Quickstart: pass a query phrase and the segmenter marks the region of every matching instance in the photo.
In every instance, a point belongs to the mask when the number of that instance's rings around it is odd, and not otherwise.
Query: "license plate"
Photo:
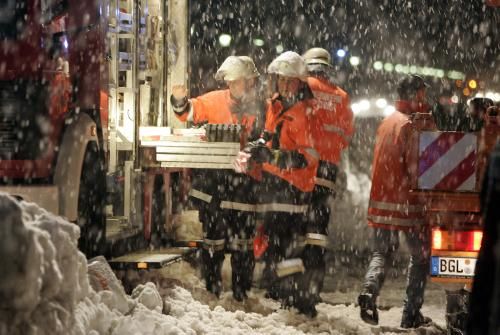
[[[432,256],[431,259],[431,276],[438,277],[468,278],[472,278],[474,275],[474,271],[476,262],[476,258],[454,257],[444,257]]]

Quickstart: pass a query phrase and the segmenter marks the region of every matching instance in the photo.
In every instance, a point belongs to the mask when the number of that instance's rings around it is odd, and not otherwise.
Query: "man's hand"
[[[183,85],[173,85],[172,88],[172,97],[173,95],[174,99],[179,100],[185,99],[187,96],[187,90],[185,86]]]
[[[273,151],[270,149],[265,145],[265,141],[261,139],[257,141],[249,143],[249,144],[245,149],[244,151],[250,154],[251,158],[250,159],[257,163],[265,163],[270,162],[274,159]]]

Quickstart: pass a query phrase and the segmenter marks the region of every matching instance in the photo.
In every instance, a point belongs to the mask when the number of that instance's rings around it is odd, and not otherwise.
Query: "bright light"
[[[496,101],[500,101],[500,93],[496,93],[493,95],[494,99],[492,100]]]
[[[472,89],[476,89],[477,87],[477,83],[476,81],[472,79],[472,81],[471,79],[468,83],[468,86]]]
[[[68,42],[66,38],[64,38],[63,45],[65,49],[68,49]]]
[[[351,56],[353,57],[350,57],[349,61],[352,66],[358,66],[360,63],[360,58],[356,56]]]
[[[482,231],[474,231],[473,234],[473,249],[474,251],[478,251],[480,250],[482,241],[483,233]]]
[[[474,96],[477,98],[483,98],[484,96],[484,94],[482,93],[478,93]]]
[[[253,42],[255,46],[262,47],[264,45],[264,41],[261,39],[254,39]]]
[[[385,108],[383,112],[384,116],[388,116],[395,112],[396,110],[394,106],[390,105],[386,107]]]
[[[459,102],[459,97],[457,95],[453,95],[451,98],[452,103],[456,103],[455,104]]]
[[[383,98],[378,98],[380,99],[377,99],[375,103],[377,107],[382,109],[386,107],[387,105],[387,100]]]
[[[410,65],[409,71],[412,75],[413,74],[417,73],[417,66],[413,65],[411,67]]]
[[[495,95],[494,93],[490,91],[491,92],[486,92],[485,97],[490,99],[495,100]]]
[[[440,69],[439,68],[436,72],[436,76],[439,78],[443,78],[445,74],[444,70]]]
[[[226,34],[221,34],[219,37],[219,42],[222,47],[228,47],[230,44],[232,39],[230,35]]]
[[[342,49],[337,50],[337,53],[336,53],[339,58],[342,58],[346,56],[346,51]]]
[[[357,103],[353,103],[351,106],[351,108],[353,112],[354,115],[356,115],[360,113],[361,111],[360,105]]]
[[[442,249],[442,241],[443,243],[442,232],[439,230],[433,230],[432,235],[432,248],[437,250]]]
[[[280,54],[284,51],[284,49],[283,45],[277,45],[276,47],[276,51],[279,55]]]
[[[385,63],[384,66],[384,70],[388,72],[392,72],[394,68],[393,64],[391,63]]]
[[[403,72],[403,66],[400,64],[396,64],[394,69],[395,69],[396,72],[399,73]]]
[[[383,63],[379,61],[377,61],[373,63],[373,66],[375,70],[382,70],[383,68]]]
[[[369,101],[365,99],[359,102],[359,104],[361,111],[365,111],[371,108],[369,107],[371,106]]]
[[[464,80],[465,76],[465,74],[461,72],[452,70],[453,71],[448,71],[447,76],[451,79],[460,80]]]

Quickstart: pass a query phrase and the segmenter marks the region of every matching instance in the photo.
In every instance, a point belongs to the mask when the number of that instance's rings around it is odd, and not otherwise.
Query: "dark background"
[[[265,73],[265,67],[277,56],[276,45],[282,45],[285,50],[297,51],[301,54],[310,47],[319,46],[331,51],[335,70],[336,82],[350,93],[353,98],[380,96],[394,98],[394,85],[402,75],[373,70],[373,62],[379,60],[396,64],[424,66],[464,72],[467,76],[484,82],[486,91],[500,91],[500,8],[487,7],[481,0],[450,1],[436,0],[403,1],[399,0],[343,0],[321,1],[293,0],[206,0],[202,1],[190,1],[191,39],[191,93],[192,97],[218,87],[213,77],[218,66],[228,55],[249,55],[254,59],[261,73]],[[434,99],[441,94],[449,94],[455,87],[455,81],[426,77],[433,86]],[[232,38],[230,47],[221,47],[218,40],[221,33],[229,34]],[[358,67],[350,66],[349,55],[360,56],[361,62]],[[344,59],[335,56],[339,47],[348,51]],[[254,38],[263,39],[264,45],[260,47],[253,45]]]

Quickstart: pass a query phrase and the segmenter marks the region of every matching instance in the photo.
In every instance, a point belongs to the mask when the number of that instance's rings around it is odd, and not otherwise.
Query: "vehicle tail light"
[[[483,235],[482,231],[478,230],[456,231],[450,231],[438,229],[432,229],[432,249],[437,250],[471,251],[475,252],[480,250]]]
[[[443,235],[441,230],[437,229],[436,229],[432,231],[432,248],[435,249],[442,249],[443,245]]]

